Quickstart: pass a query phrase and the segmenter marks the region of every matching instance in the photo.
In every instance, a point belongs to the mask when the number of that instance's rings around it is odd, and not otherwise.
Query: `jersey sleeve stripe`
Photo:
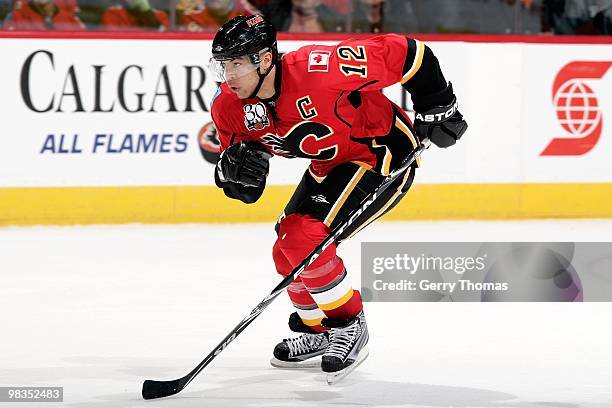
[[[414,55],[412,51],[412,44],[409,45],[409,49],[408,56],[415,55],[412,60],[412,64],[400,81],[402,85],[408,81],[414,76],[421,66],[425,49],[425,45],[423,42],[416,40],[410,40],[414,42]]]

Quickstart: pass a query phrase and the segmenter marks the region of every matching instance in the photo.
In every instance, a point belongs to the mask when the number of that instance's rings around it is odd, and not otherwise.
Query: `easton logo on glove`
[[[450,106],[446,106],[436,107],[431,109],[424,113],[416,113],[415,119],[425,122],[430,123],[441,123],[449,119],[457,112],[458,108],[458,104],[456,98],[455,99]]]
[[[444,148],[454,145],[461,137],[467,129],[467,124],[458,110],[457,100],[454,96],[452,101],[449,105],[443,106],[436,106],[422,113],[417,113],[415,117],[414,126],[417,133],[421,138],[429,138],[436,146]]]

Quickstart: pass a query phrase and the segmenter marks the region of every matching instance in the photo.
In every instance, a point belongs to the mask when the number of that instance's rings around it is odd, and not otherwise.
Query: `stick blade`
[[[180,378],[176,380],[168,381],[162,381],[148,380],[144,381],[142,389],[142,397],[146,400],[167,397],[176,394],[181,391],[184,387]]]

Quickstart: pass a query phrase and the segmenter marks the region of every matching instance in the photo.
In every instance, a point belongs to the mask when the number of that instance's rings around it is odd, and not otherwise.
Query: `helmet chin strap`
[[[260,69],[261,68],[257,68],[257,72],[259,77],[259,80],[254,90],[248,98],[255,98],[268,74],[271,72],[273,65],[271,65],[267,72],[265,74],[261,74]]]

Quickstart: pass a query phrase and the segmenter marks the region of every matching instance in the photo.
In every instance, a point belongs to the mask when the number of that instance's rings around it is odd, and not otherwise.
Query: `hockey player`
[[[419,145],[419,138],[427,137],[439,147],[452,146],[468,128],[458,109],[452,85],[446,81],[432,50],[420,41],[393,34],[344,41],[335,46],[309,45],[278,58],[275,29],[262,16],[237,16],[220,28],[213,40],[211,65],[224,81],[213,100],[211,110],[221,143],[222,153],[215,169],[215,181],[228,197],[251,203],[257,201],[264,191],[271,155],[312,159],[276,226],[278,237],[271,251],[278,273],[286,276],[374,189]],[[297,311],[289,316],[289,327],[302,335],[281,341],[274,349],[272,364],[281,367],[313,366],[313,357],[322,356],[320,363],[330,382],[355,368],[367,355],[368,332],[359,291],[352,288],[344,263],[336,253],[336,245],[331,245],[288,288],[288,294]],[[407,192],[414,178],[418,160],[344,232],[336,244],[355,233],[392,208]],[[413,125],[402,109],[385,97],[380,90],[398,82],[411,94],[417,116]]]

